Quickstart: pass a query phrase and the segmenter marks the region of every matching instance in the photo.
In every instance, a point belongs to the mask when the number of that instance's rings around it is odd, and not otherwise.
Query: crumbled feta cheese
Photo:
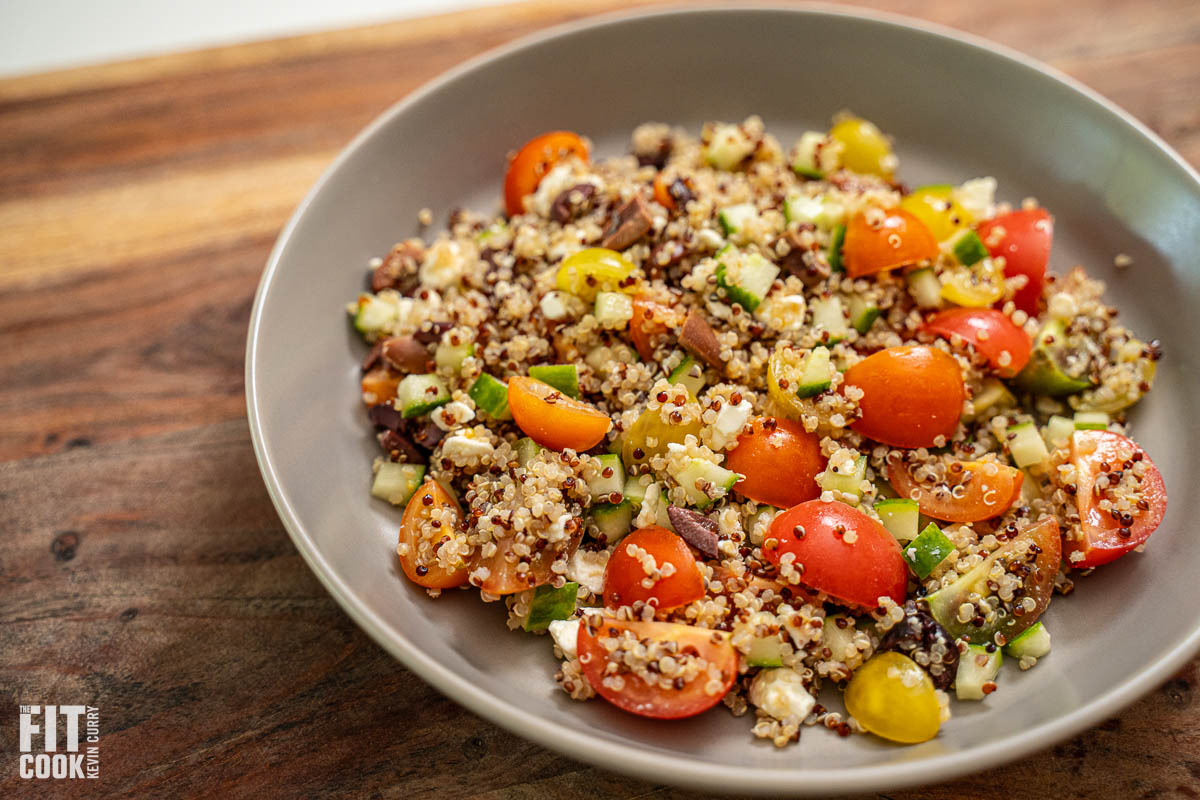
[[[852,625],[847,625],[844,629],[837,624],[837,617],[827,617],[822,630],[822,644],[829,649],[833,660],[848,663],[857,658],[858,650],[854,642],[856,628]]]
[[[957,201],[962,208],[977,219],[988,219],[995,215],[996,209],[994,198],[997,185],[996,179],[992,177],[970,179],[953,191],[953,199]]]
[[[594,595],[600,595],[603,591],[604,573],[610,554],[608,550],[590,551],[579,548],[567,564],[566,577],[586,588]]]
[[[481,459],[495,451],[490,442],[470,435],[472,431],[463,431],[447,437],[442,444],[443,455],[455,462],[466,462],[476,459]]]
[[[752,412],[752,406],[748,401],[743,400],[738,405],[725,404],[718,413],[713,425],[716,430],[726,437],[731,437],[741,433]]]
[[[437,427],[444,431],[450,431],[474,419],[474,413],[470,406],[460,401],[453,401],[435,410],[431,415],[432,419]]]
[[[748,695],[751,703],[773,717],[781,720],[792,717],[802,721],[811,712],[815,705],[815,699],[805,688],[803,678],[795,671],[789,668],[774,668],[761,670],[751,684]]]
[[[444,289],[458,284],[467,270],[474,264],[478,253],[472,252],[472,248],[457,241],[443,240],[431,246],[420,268],[420,277],[422,284],[439,289]]]
[[[568,620],[552,620],[548,627],[549,634],[567,658],[575,658],[577,654],[577,638],[581,620],[576,619]]]

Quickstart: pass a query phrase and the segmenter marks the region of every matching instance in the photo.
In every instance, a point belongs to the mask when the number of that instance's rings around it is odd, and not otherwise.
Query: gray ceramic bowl
[[[278,240],[259,289],[249,333],[247,387],[253,441],[268,488],[297,548],[339,603],[383,647],[448,696],[504,727],[570,756],[649,779],[731,792],[818,794],[885,789],[952,778],[1045,747],[1110,715],[1169,677],[1200,645],[1200,550],[1186,527],[1200,512],[1190,475],[1200,474],[1200,431],[1186,413],[1200,394],[1200,359],[1193,313],[1200,304],[1195,248],[1200,240],[1200,179],[1141,124],[1082,87],[1021,56],[943,29],[831,10],[740,9],[663,12],[604,19],[544,33],[465,64],[397,104],[355,139],[306,198]],[[496,210],[506,151],[541,131],[566,127],[589,134],[601,155],[625,152],[631,128],[645,120],[671,121],[697,130],[702,121],[760,113],[784,142],[847,107],[875,121],[897,140],[903,178],[912,183],[958,181],[981,174],[998,177],[1003,199],[1037,196],[1058,217],[1052,268],[1082,263],[1103,279],[1135,331],[1164,340],[1166,354],[1155,390],[1134,415],[1135,433],[1167,475],[1171,509],[1148,551],[1102,569],[1048,611],[1055,651],[1032,671],[1004,670],[1000,691],[981,704],[962,703],[936,740],[900,748],[868,736],[844,740],[817,729],[783,752],[751,737],[750,722],[716,710],[690,721],[659,723],[631,717],[601,702],[574,704],[553,686],[554,662],[547,639],[507,633],[502,609],[462,592],[433,602],[402,578],[393,555],[399,513],[368,498],[369,464],[377,449],[357,398],[357,362],[364,349],[346,322],[342,305],[363,286],[366,261],[414,232],[419,208],[435,209],[440,226],[453,206]],[[1130,253],[1136,265],[1118,273],[1111,263],[1118,252]]]

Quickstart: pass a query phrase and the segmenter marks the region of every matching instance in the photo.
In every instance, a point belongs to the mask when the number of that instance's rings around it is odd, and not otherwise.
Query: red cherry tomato
[[[734,491],[752,500],[781,508],[788,508],[801,502],[819,497],[821,492],[815,477],[826,468],[827,459],[821,453],[819,436],[806,431],[799,423],[785,419],[765,417],[754,420],[751,433],[740,435],[736,447],[727,454],[725,467],[744,476],[734,487]]]
[[[1147,454],[1133,441],[1119,434],[1102,430],[1084,430],[1074,432],[1072,439],[1072,462],[1077,470],[1075,499],[1081,520],[1080,538],[1063,540],[1067,564],[1080,568],[1095,567],[1112,561],[1144,543],[1164,519],[1167,502],[1166,490],[1162,476]],[[1118,512],[1130,516],[1118,520],[1100,507],[1101,499],[1120,503],[1120,498],[1110,489],[1097,492],[1096,481],[1102,474],[1111,476],[1116,472],[1127,473],[1131,470],[1143,470],[1130,509]],[[1069,553],[1082,552],[1083,560],[1071,560]]]
[[[996,517],[1008,510],[1019,497],[1024,476],[1019,469],[993,462],[974,462],[952,461],[947,464],[945,480],[920,483],[913,478],[908,465],[902,463],[888,466],[888,481],[901,497],[916,500],[921,513],[938,520],[957,522],[973,522]],[[953,493],[959,485],[961,497],[956,497]]]
[[[1001,377],[1011,377],[1020,371],[1028,362],[1032,349],[1032,342],[1028,334],[1003,313],[994,309],[954,308],[933,314],[926,322],[924,328],[949,340],[954,334],[971,344],[985,358]]]
[[[577,642],[579,658],[585,678],[602,698],[623,710],[640,716],[661,719],[677,719],[693,716],[709,709],[721,701],[737,677],[737,655],[726,633],[679,624],[660,622],[627,621],[605,618],[594,630],[586,619],[580,624]],[[657,671],[642,670],[636,674],[621,657],[621,644],[630,643],[634,638],[649,651]],[[670,674],[686,668],[703,658],[703,669],[679,688]],[[665,671],[658,667],[660,656],[670,655],[674,665]],[[618,641],[618,648],[615,653],[604,646],[603,641]],[[609,664],[617,668],[610,672]]]
[[[903,346],[879,351],[849,368],[844,375],[846,385],[861,388],[863,396],[859,403],[861,416],[853,425],[853,429],[872,439],[895,447],[912,448],[933,446],[938,436],[951,437],[961,416],[965,393],[961,370],[953,357],[935,348],[923,346]]]
[[[543,134],[527,142],[510,161],[505,179],[505,199],[507,212],[510,217],[524,212],[524,198],[535,191],[543,178],[557,163],[573,155],[586,162],[589,158],[588,146],[577,134],[567,131],[556,131]]]
[[[543,446],[556,450],[571,449],[584,452],[602,441],[613,424],[608,415],[591,405],[566,396],[546,384],[531,378],[517,376],[509,379],[507,396],[510,411],[517,426],[532,439]]]
[[[637,351],[643,360],[650,362],[654,361],[655,352],[658,342],[669,329],[682,324],[683,314],[674,308],[645,297],[635,297],[632,302],[633,306],[633,314],[629,324],[630,335]]]
[[[468,572],[472,573],[479,567],[487,567],[487,577],[475,583],[480,589],[494,595],[509,595],[549,583],[555,576],[552,567],[556,559],[572,556],[583,536],[583,527],[576,518],[567,522],[568,537],[555,545],[547,546],[524,558],[519,557],[513,552],[514,538],[508,537],[496,541],[496,551],[489,559],[477,555],[470,563]],[[520,563],[525,563],[528,569],[518,570]]]
[[[420,586],[439,589],[456,587],[468,582],[468,568],[465,563],[448,570],[439,563],[437,556],[445,530],[454,533],[463,514],[457,503],[436,480],[429,477],[410,499],[403,514],[399,536],[398,553],[402,569],[409,579]],[[440,525],[435,528],[431,523],[436,519]]]
[[[849,606],[866,609],[878,607],[878,597],[887,596],[902,605],[905,600],[908,571],[899,543],[881,524],[864,513],[843,503],[812,500],[793,507],[777,516],[770,528],[762,550],[771,563],[780,564],[784,554],[794,554],[794,565],[802,565],[800,577],[801,583]],[[778,544],[770,546],[773,538]]]
[[[617,545],[606,566],[603,585],[603,593],[606,607],[613,610],[640,601],[652,605],[659,610],[670,610],[687,604],[704,597],[705,585],[691,550],[681,537],[659,526],[650,526],[632,532]],[[661,576],[656,579],[648,573],[642,560],[646,555],[653,559],[654,564],[650,566],[651,573],[658,572]]]
[[[847,225],[843,246],[845,270],[850,277],[857,277],[936,258],[939,253],[938,242],[926,226],[914,214],[899,208],[887,210],[880,226],[872,227],[863,211],[856,214]]]
[[[1021,210],[1002,215],[978,224],[977,233],[993,258],[1003,256],[1005,260],[1004,274],[1008,277],[1023,275],[1029,279],[1026,285],[1015,294],[1014,301],[1016,307],[1031,315],[1036,315],[1045,280],[1045,276],[1053,237],[1053,218],[1045,209]]]

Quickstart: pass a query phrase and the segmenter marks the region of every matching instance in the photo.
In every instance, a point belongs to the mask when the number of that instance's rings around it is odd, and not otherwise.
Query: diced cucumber
[[[1016,466],[1023,468],[1041,464],[1049,457],[1049,452],[1035,425],[1031,421],[1008,428],[1008,447]]]
[[[784,200],[784,215],[787,222],[809,223],[823,230],[830,230],[839,225],[845,216],[845,207],[825,194],[814,196],[799,194],[791,194]]]
[[[757,209],[753,203],[743,203],[727,207],[719,211],[718,220],[726,236],[730,236],[742,232],[758,215]]]
[[[955,685],[956,696],[960,700],[982,700],[989,693],[984,691],[984,683],[994,683],[1002,662],[1002,651],[996,647],[994,652],[989,653],[984,645],[971,644],[966,653],[961,656],[956,674]]]
[[[452,345],[444,343],[438,345],[435,352],[435,362],[437,369],[447,371],[456,375],[461,369],[466,358],[474,355],[475,347],[473,342],[467,342],[459,345]]]
[[[761,545],[765,534],[776,516],[780,513],[780,509],[772,506],[760,504],[758,508],[747,520],[744,527],[750,542],[755,545]]]
[[[692,356],[688,355],[669,373],[668,380],[673,384],[681,384],[685,386],[692,397],[698,397],[705,385],[702,365]]]
[[[746,655],[747,664],[752,667],[782,667],[782,642],[777,635],[755,638],[751,644],[750,651]]]
[[[646,487],[641,484],[639,477],[635,476],[629,476],[626,479],[622,492],[624,499],[633,504],[634,507],[640,508],[644,500],[646,492]]]
[[[702,510],[712,505],[716,498],[711,497],[709,491],[720,497],[733,488],[741,476],[708,460],[699,458],[691,458],[673,475],[685,492],[689,503],[697,508]]]
[[[957,239],[953,247],[953,252],[957,260],[965,266],[973,265],[989,255],[988,251],[976,232],[969,230]]]
[[[791,167],[798,175],[813,179],[823,179],[825,174],[818,160],[818,149],[827,141],[827,136],[824,132],[808,131],[801,135],[795,148],[795,156],[792,162]]]
[[[394,404],[401,412],[404,419],[424,415],[450,401],[450,393],[442,379],[435,374],[407,375],[399,383]]]
[[[828,261],[833,271],[844,271],[843,258],[843,248],[846,230],[845,224],[837,224],[833,231],[828,253]]]
[[[528,616],[523,625],[524,631],[531,632],[546,630],[552,621],[569,619],[575,609],[579,585],[574,582],[567,582],[560,588],[555,588],[549,584],[538,585],[531,602]]]
[[[829,389],[832,382],[833,367],[830,362],[830,353],[827,347],[814,347],[806,357],[799,371],[796,394],[802,398],[813,397]]]
[[[547,449],[528,437],[523,437],[516,442],[515,447],[516,456],[519,466],[524,467],[538,455]]]
[[[597,292],[594,308],[594,315],[603,327],[610,328],[625,328],[633,316],[633,302],[631,297],[623,292]]]
[[[1106,430],[1110,422],[1110,418],[1108,413],[1091,411],[1079,411],[1074,414],[1073,425],[1074,430]]]
[[[828,339],[822,339],[824,343],[833,344],[843,340],[848,332],[848,327],[840,298],[835,295],[818,297],[811,302],[812,314],[812,328],[818,333],[822,331],[828,333]]]
[[[1087,374],[1072,375],[1064,368],[1070,365],[1072,351],[1065,322],[1060,319],[1050,319],[1043,326],[1035,340],[1029,361],[1013,381],[1019,388],[1033,393],[1061,396],[1077,393],[1092,386],[1092,381]]]
[[[618,504],[604,503],[596,504],[590,509],[589,514],[599,534],[605,543],[610,545],[619,541],[630,532],[635,512],[634,504],[627,499]]]
[[[422,465],[384,461],[375,475],[371,490],[372,496],[398,506],[405,506],[424,480],[426,468]]]
[[[923,580],[955,549],[954,545],[935,523],[931,522],[919,535],[903,548],[903,556],[917,576]]]
[[[743,132],[742,128],[735,124],[715,124],[712,129],[710,140],[705,148],[705,160],[709,165],[722,170],[732,170],[757,150],[757,143]]]
[[[900,542],[907,542],[917,537],[919,521],[919,507],[916,501],[906,498],[888,498],[876,502],[874,508],[885,528]]]
[[[716,275],[718,286],[725,290],[730,301],[739,304],[748,311],[754,311],[767,295],[780,271],[777,266],[758,253],[742,254],[734,248],[726,248],[716,268]]]
[[[1051,652],[1051,635],[1041,620],[1032,625],[1005,646],[1004,650],[1010,655],[1017,658],[1027,657],[1042,658]]]
[[[848,304],[851,324],[859,334],[866,334],[881,314],[881,309],[872,302],[866,300],[856,295],[851,297]]]
[[[1075,423],[1073,419],[1057,415],[1052,415],[1043,431],[1044,438],[1048,446],[1052,448],[1059,442],[1069,442],[1075,429]]]
[[[925,267],[908,273],[906,279],[910,293],[920,308],[935,308],[941,305],[941,295],[942,285],[932,267]]]
[[[843,494],[843,498],[837,498],[856,506],[862,497],[863,491],[861,484],[864,480],[867,466],[867,455],[859,455],[855,460],[853,470],[848,473],[832,473],[828,468],[821,475],[818,482],[822,490],[838,492]],[[845,496],[850,496],[847,500]]]
[[[569,365],[538,365],[530,367],[528,371],[529,377],[549,385],[571,398],[580,399],[580,394],[578,380],[578,369],[573,363]]]
[[[398,309],[394,304],[387,302],[372,294],[362,293],[359,297],[357,307],[353,317],[353,323],[356,330],[365,335],[372,334],[376,335],[388,328],[395,322]]]
[[[468,390],[468,394],[477,407],[484,411],[496,420],[508,420],[512,418],[507,401],[507,383],[502,381],[487,373],[482,373],[471,386]]]
[[[588,482],[590,495],[594,501],[607,501],[613,493],[621,493],[624,489],[626,474],[619,455],[607,454],[596,457],[601,466],[601,472],[596,478]]]

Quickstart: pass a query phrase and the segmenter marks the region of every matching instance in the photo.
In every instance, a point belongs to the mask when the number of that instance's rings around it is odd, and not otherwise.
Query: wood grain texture
[[[0,797],[467,797],[507,798],[684,797],[685,793],[582,766],[512,736],[443,698],[377,648],[348,620],[307,569],[281,528],[257,473],[244,417],[243,347],[253,291],[275,235],[312,181],[355,132],[395,100],[465,58],[546,25],[632,3],[614,0],[571,5],[543,2],[0,81],[0,533]],[[992,38],[1054,64],[1129,110],[1174,145],[1193,164],[1200,163],[1200,6],[1194,0],[966,3],[955,0],[892,0],[860,4],[905,13]],[[1197,661],[1141,703],[1081,736],[1012,767],[929,788],[886,795],[894,800],[967,797],[1114,798],[1200,797],[1200,711]],[[16,780],[16,704],[82,700],[102,708],[101,779],[85,787]]]

